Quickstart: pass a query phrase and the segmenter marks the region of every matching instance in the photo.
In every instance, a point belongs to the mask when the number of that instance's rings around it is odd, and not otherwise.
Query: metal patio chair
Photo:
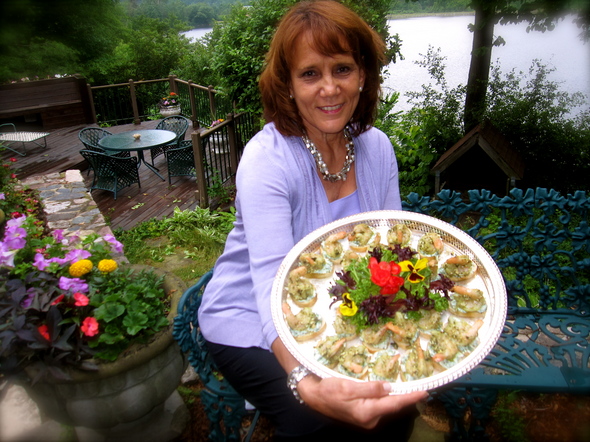
[[[167,149],[178,147],[180,141],[184,139],[186,131],[188,130],[190,120],[180,115],[167,117],[161,120],[156,127],[156,129],[172,131],[177,134],[176,140],[166,145],[157,147],[150,149],[152,164],[155,168],[155,159],[159,156],[165,153]]]
[[[179,147],[167,149],[165,153],[168,169],[168,176],[169,184],[171,184],[171,177],[184,176],[191,176],[196,177],[196,172],[192,140],[184,140],[179,142]]]
[[[131,157],[130,152],[115,152],[109,153],[99,146],[99,140],[107,136],[113,135],[112,133],[104,129],[100,128],[86,128],[81,130],[78,134],[80,140],[84,146],[85,150],[89,150],[107,154],[112,156],[126,158]],[[88,175],[92,169],[90,165],[87,173]]]
[[[136,157],[126,157],[126,158],[114,156],[91,150],[81,150],[80,153],[88,162],[94,171],[94,175],[91,190],[97,189],[106,190],[114,193],[114,199],[116,200],[118,191],[135,183],[141,187],[138,169],[138,161]]]

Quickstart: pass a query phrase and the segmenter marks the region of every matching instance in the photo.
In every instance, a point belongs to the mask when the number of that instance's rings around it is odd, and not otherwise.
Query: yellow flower
[[[70,265],[69,272],[72,277],[78,278],[90,272],[93,268],[93,264],[90,260],[86,259],[81,260],[76,262]]]
[[[406,279],[412,283],[418,283],[424,280],[425,277],[418,272],[428,267],[428,258],[422,258],[414,264],[409,260],[403,261],[399,263],[402,272],[411,272]]]
[[[98,270],[104,273],[109,273],[117,269],[119,267],[118,266],[117,262],[111,259],[102,259],[98,264]]]
[[[340,312],[343,316],[353,316],[357,313],[358,309],[358,308],[354,302],[350,297],[349,293],[344,293],[342,296],[343,301],[339,308]]]

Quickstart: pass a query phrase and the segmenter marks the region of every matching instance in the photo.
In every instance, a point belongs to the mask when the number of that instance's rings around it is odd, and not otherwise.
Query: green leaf
[[[94,314],[95,318],[100,321],[101,320],[107,322],[107,323],[112,321],[123,314],[125,312],[125,308],[119,304],[115,304],[109,303],[111,304],[104,304],[99,307],[95,309]]]

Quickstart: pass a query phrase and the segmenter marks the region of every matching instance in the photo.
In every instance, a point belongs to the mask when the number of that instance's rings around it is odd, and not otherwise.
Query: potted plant
[[[161,99],[158,104],[160,109],[160,113],[165,117],[175,115],[180,115],[181,111],[180,103],[178,94],[174,92],[169,92],[169,94]]]
[[[154,416],[160,416],[169,397],[174,393],[186,366],[186,361],[172,337],[171,330],[176,305],[185,287],[181,280],[151,269],[120,266],[114,258],[122,259],[122,244],[111,235],[65,236],[60,229],[47,234],[34,216],[14,213],[5,223],[3,239],[0,243],[0,277],[5,283],[0,289],[0,376],[16,376],[45,415],[65,424],[90,429],[109,439],[120,437],[121,428],[133,440],[155,432],[148,424],[155,422]],[[175,434],[157,436],[159,440],[172,439]]]

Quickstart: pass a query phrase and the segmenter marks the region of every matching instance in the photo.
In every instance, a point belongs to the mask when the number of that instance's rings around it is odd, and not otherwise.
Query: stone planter
[[[173,297],[169,316],[170,326],[158,333],[149,344],[132,346],[114,362],[101,364],[98,372],[71,370],[72,380],[42,380],[33,386],[23,385],[44,415],[63,424],[75,427],[79,441],[167,441],[179,437],[188,421],[188,412],[176,390],[187,365],[187,361],[172,336],[172,326],[178,302],[186,287],[183,281],[171,274],[166,274],[164,289]],[[157,274],[162,272],[157,269],[153,269]]]
[[[160,114],[165,117],[176,115],[178,115],[181,113],[181,109],[180,105],[178,105],[174,106],[162,107],[160,110]]]

